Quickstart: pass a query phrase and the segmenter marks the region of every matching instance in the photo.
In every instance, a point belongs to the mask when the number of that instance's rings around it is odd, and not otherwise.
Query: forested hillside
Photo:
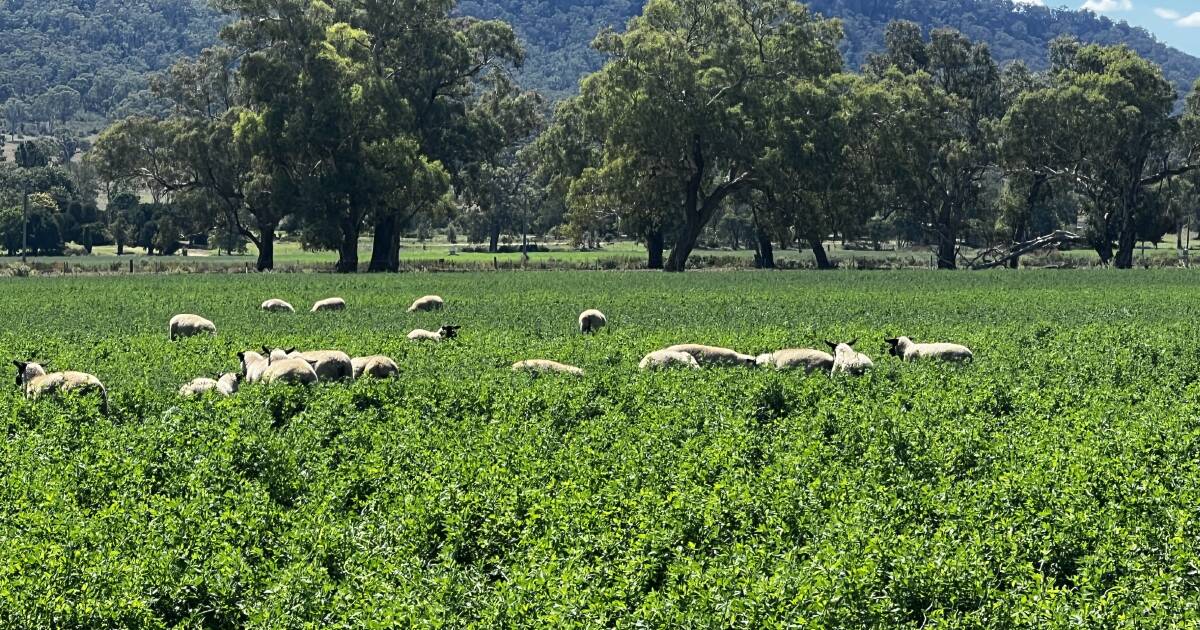
[[[957,29],[973,40],[988,43],[995,59],[1001,64],[1021,59],[1033,69],[1040,70],[1049,66],[1048,43],[1061,35],[1072,35],[1084,42],[1106,45],[1127,44],[1141,56],[1160,65],[1182,95],[1186,95],[1200,74],[1200,60],[1159,42],[1152,34],[1144,29],[1087,12],[1025,5],[1014,8],[1011,0],[810,0],[809,6],[827,16],[841,19],[844,26],[843,52],[849,65],[860,68],[870,54],[884,48],[884,29],[893,20],[909,20],[928,28],[947,26]]]
[[[152,106],[146,87],[149,74],[167,68],[179,56],[195,54],[215,41],[220,19],[204,0],[5,0],[0,11],[0,106],[9,131],[44,132],[70,121],[81,127],[103,127],[106,122]]]
[[[0,16],[0,113],[10,131],[56,128],[68,122],[85,130],[156,106],[146,89],[148,74],[167,68],[176,57],[194,54],[214,42],[222,19],[205,0],[7,0]],[[1159,43],[1148,31],[1084,12],[1026,6],[1014,10],[1010,0],[812,0],[811,6],[823,14],[842,18],[846,32],[843,48],[849,66],[859,68],[869,54],[882,48],[885,25],[896,19],[912,20],[926,27],[952,26],[976,41],[987,42],[1000,63],[1019,59],[1036,69],[1047,67],[1048,42],[1063,33],[1104,45],[1123,43],[1162,66],[1182,94],[1200,74],[1200,60]],[[630,17],[640,13],[644,0],[460,0],[458,13],[511,22],[524,41],[529,55],[521,75],[525,84],[557,100],[574,92],[579,77],[598,68],[602,57],[589,47],[596,33],[606,27],[621,28]]]

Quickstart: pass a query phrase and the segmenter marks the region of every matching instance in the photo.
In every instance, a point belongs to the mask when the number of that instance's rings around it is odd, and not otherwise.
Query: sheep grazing
[[[357,357],[352,359],[353,376],[356,379],[367,377],[379,379],[388,378],[399,374],[399,370],[398,366],[390,357],[379,355],[364,357]]]
[[[354,378],[352,359],[346,353],[334,350],[302,352],[288,351],[287,358],[304,360],[312,364],[321,381],[350,380]],[[276,356],[273,351],[272,357]]]
[[[884,339],[890,345],[889,354],[901,358],[905,361],[914,361],[926,359],[953,362],[968,362],[973,360],[973,354],[971,350],[963,345],[948,343],[937,343],[917,344],[907,337]]]
[[[407,335],[407,339],[411,341],[439,341],[452,339],[456,338],[461,326],[443,326],[436,332],[432,332],[427,330],[421,329],[414,330]]]
[[[198,378],[180,388],[179,395],[186,398],[197,397],[214,390],[223,396],[230,396],[237,392],[240,385],[241,375],[236,373],[226,373],[216,380],[209,378]]]
[[[668,350],[659,350],[646,355],[639,363],[639,369],[643,371],[652,371],[668,369],[674,367],[680,367],[690,369],[701,369],[695,357],[688,353]]]
[[[408,311],[409,313],[420,312],[430,312],[440,310],[444,308],[445,302],[441,297],[434,295],[429,295],[420,298],[413,302]]]
[[[755,366],[757,362],[757,357],[740,353],[730,349],[694,344],[680,344],[664,349],[673,352],[681,352],[691,355],[699,364]]]
[[[36,400],[42,397],[64,393],[77,393],[98,392],[102,400],[102,410],[106,415],[109,410],[109,402],[106,389],[98,378],[90,374],[72,371],[48,373],[41,364],[30,362],[12,361],[18,370],[16,384],[23,388],[24,396],[30,400]]]
[[[268,349],[264,355],[254,351],[239,352],[237,355],[241,364],[241,374],[245,382],[252,383],[256,383],[261,381],[264,373],[271,363],[270,357],[271,353]],[[287,358],[285,353],[283,358]]]
[[[584,334],[596,332],[607,325],[607,321],[606,317],[601,311],[594,309],[584,310],[579,316],[578,323],[580,332]]]
[[[843,373],[853,375],[861,375],[875,366],[872,361],[867,355],[855,351],[852,346],[856,344],[858,340],[856,339],[848,343],[838,344],[829,341],[825,341],[834,352],[834,361],[831,373],[836,374]]]
[[[269,385],[279,384],[300,385],[310,385],[318,383],[320,379],[313,363],[299,358],[290,358],[278,361],[271,361],[270,364],[262,374],[262,381]]]
[[[584,375],[584,371],[580,368],[548,360],[535,359],[522,361],[513,364],[512,371],[516,372],[547,373],[566,374],[576,376],[580,376]]]
[[[812,349],[785,349],[771,353],[759,355],[756,362],[759,367],[769,367],[779,371],[785,371],[797,369],[803,369],[806,374],[819,370],[826,371],[832,370],[835,361],[833,356],[825,352]]]
[[[269,312],[283,312],[294,313],[295,309],[288,302],[278,299],[271,299],[262,303],[260,307],[261,310]]]
[[[341,311],[346,309],[346,303],[343,298],[330,298],[316,302],[311,309],[311,312]]]
[[[169,325],[170,341],[205,334],[216,336],[217,330],[213,322],[194,314],[179,314],[170,319]]]

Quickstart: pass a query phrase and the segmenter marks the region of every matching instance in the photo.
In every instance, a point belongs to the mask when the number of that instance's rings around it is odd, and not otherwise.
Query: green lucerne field
[[[341,277],[305,274],[6,279],[0,283],[0,338],[8,381],[0,392],[0,626],[5,627],[748,627],[1195,626],[1200,620],[1200,279],[1190,271],[979,273],[877,272],[873,273],[500,273]],[[236,352],[266,345],[390,355],[402,366],[399,379],[286,390],[248,386],[231,398],[178,399],[181,383],[237,369]],[[750,353],[856,338],[877,368],[862,379],[732,368],[642,374],[636,364],[649,351],[682,341],[722,345]],[[112,410],[102,416],[94,398],[23,401],[10,360],[33,358],[97,375],[109,388]],[[972,365],[903,364],[883,352],[885,335],[969,344],[977,355]],[[218,337],[168,341],[167,320],[176,313],[204,314],[220,328]],[[513,374],[509,365],[529,357],[560,360],[586,369],[582,378]],[[409,329],[462,324],[454,342],[418,345],[404,339]],[[611,325],[593,337],[576,333],[575,317],[589,306],[605,310]],[[447,298],[443,313],[407,314],[408,303],[430,292]],[[345,313],[307,313],[312,302],[333,295],[348,300]],[[302,312],[282,316],[256,310],[272,296],[288,300]]]

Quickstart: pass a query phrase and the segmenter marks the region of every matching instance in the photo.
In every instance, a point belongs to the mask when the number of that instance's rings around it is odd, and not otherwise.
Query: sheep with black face
[[[100,395],[102,402],[102,412],[109,413],[109,402],[106,389],[98,378],[90,374],[72,371],[48,373],[43,365],[32,362],[13,361],[13,365],[17,368],[16,384],[23,389],[24,396],[30,400],[36,400],[42,397],[60,395],[66,393],[80,393],[95,392]]]
[[[964,345],[949,343],[926,343],[922,344],[914,343],[909,337],[902,337],[885,339],[885,342],[889,344],[889,354],[910,362],[921,360],[937,360],[949,362],[968,362],[973,360],[973,352]]]
[[[831,373],[836,374],[844,373],[857,376],[862,374],[874,367],[874,363],[868,356],[853,349],[854,345],[858,342],[857,338],[847,343],[837,343],[826,341],[827,345],[833,350],[834,361]]]
[[[407,339],[411,341],[430,341],[439,342],[456,338],[461,326],[444,325],[436,332],[420,329],[414,330],[407,335]]]

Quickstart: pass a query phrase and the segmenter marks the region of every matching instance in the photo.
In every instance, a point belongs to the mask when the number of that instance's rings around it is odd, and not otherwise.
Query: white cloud
[[[1180,13],[1172,9],[1160,8],[1155,8],[1154,13],[1159,17],[1165,20],[1176,21],[1182,17]]]
[[[1176,21],[1177,25],[1185,27],[1200,28],[1200,12],[1196,12],[1181,18]]]
[[[1020,5],[1039,6],[1045,6],[1044,0],[1013,0],[1014,4]]]
[[[1103,13],[1117,11],[1130,11],[1133,7],[1132,0],[1086,0],[1081,8],[1091,10],[1097,13]]]

